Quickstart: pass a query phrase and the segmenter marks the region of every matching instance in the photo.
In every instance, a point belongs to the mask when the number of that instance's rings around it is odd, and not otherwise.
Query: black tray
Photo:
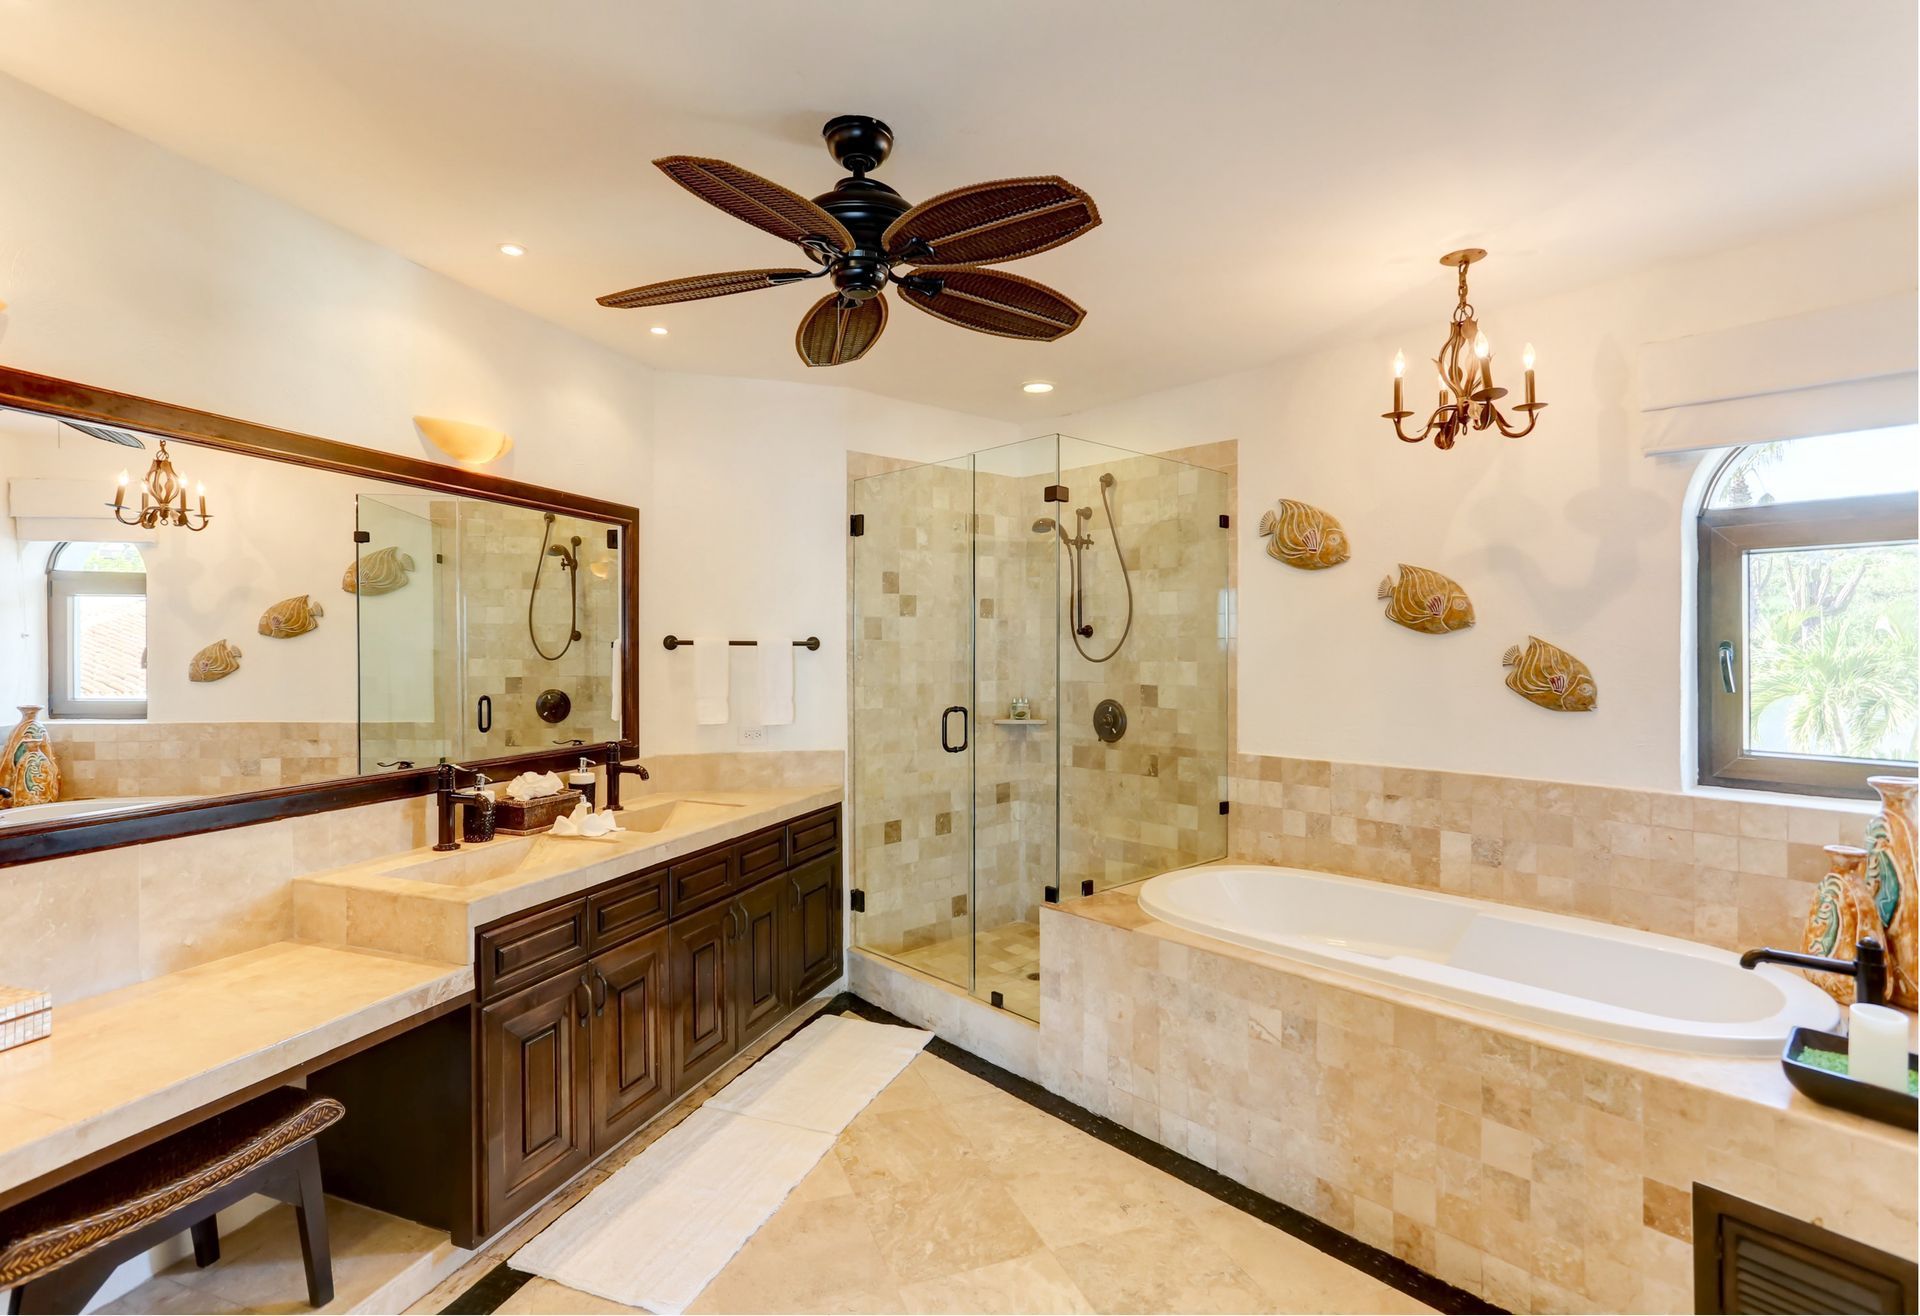
[[[1810,1065],[1794,1059],[1802,1049],[1810,1048],[1849,1054],[1848,1037],[1798,1026],[1792,1031],[1782,1054],[1782,1066],[1793,1087],[1815,1101],[1908,1129],[1920,1128],[1920,1099],[1906,1093],[1897,1092]],[[1908,1067],[1914,1069],[1920,1058],[1909,1052]]]

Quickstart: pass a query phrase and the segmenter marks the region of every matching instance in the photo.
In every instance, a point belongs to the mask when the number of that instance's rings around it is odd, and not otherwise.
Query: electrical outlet
[[[744,726],[739,729],[738,741],[742,746],[763,746],[766,742],[766,729],[761,726]]]

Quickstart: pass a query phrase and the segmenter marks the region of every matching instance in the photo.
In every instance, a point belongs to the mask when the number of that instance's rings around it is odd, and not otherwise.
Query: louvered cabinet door
[[[481,1018],[486,1221],[482,1234],[504,1225],[582,1168],[591,1159],[588,1090],[590,995],[582,972],[568,972],[523,990],[484,1009]]]

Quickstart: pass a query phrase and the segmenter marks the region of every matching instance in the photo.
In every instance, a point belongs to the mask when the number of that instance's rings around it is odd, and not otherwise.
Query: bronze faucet
[[[1855,960],[1845,960],[1771,948],[1747,950],[1740,958],[1740,966],[1750,970],[1764,961],[1806,970],[1834,973],[1855,979],[1855,1001],[1864,1004],[1884,1004],[1887,975],[1884,946],[1870,938],[1862,938],[1857,942]]]
[[[620,793],[620,779],[622,775],[633,775],[643,782],[651,779],[648,770],[642,765],[627,766],[621,762],[619,742],[615,741],[606,742],[603,752],[606,781],[604,808],[606,812],[617,812],[621,808]]]
[[[472,804],[478,797],[479,789],[488,784],[488,778],[482,773],[443,760],[436,768],[436,836],[435,851],[452,851],[461,848],[455,828],[455,813],[458,806]],[[466,789],[457,789],[458,773],[471,773],[472,781]]]

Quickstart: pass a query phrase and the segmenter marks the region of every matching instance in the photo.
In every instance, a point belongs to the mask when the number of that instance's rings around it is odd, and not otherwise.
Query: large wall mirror
[[[0,740],[13,758],[0,767],[0,863],[33,859],[421,792],[440,761],[490,765],[494,775],[558,763],[617,740],[631,750],[634,509],[428,461],[385,454],[0,368]],[[36,740],[52,751],[57,789],[23,775]]]

